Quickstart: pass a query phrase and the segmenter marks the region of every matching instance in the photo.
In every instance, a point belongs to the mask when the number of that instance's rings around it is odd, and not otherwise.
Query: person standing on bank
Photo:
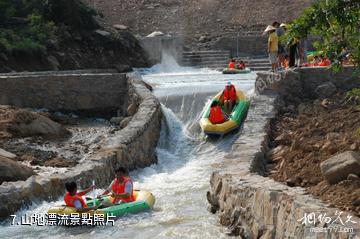
[[[276,72],[277,67],[277,63],[278,45],[278,38],[275,27],[269,25],[266,29],[265,28],[264,34],[268,34],[268,49],[269,59],[272,66],[272,71],[275,72]]]

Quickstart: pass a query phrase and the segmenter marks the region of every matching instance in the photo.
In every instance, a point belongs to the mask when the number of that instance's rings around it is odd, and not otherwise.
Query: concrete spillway
[[[126,238],[217,238],[226,237],[215,216],[207,212],[206,192],[209,188],[209,179],[212,172],[216,169],[219,162],[229,151],[233,143],[242,131],[237,131],[219,139],[209,139],[201,133],[198,124],[198,120],[207,101],[225,85],[229,79],[240,89],[250,95],[254,84],[255,74],[232,76],[227,76],[217,72],[204,69],[179,68],[167,72],[156,70],[142,70],[144,80],[154,86],[154,93],[162,104],[163,115],[161,136],[157,148],[158,163],[144,169],[134,171],[130,174],[134,178],[136,188],[150,191],[157,197],[154,211],[136,215],[131,215],[118,219],[113,226],[89,228],[79,228],[10,226],[10,221],[4,222],[0,229],[2,235],[14,238],[22,238],[26,234],[28,238],[39,238],[43,237],[60,238],[71,236],[78,238],[86,238],[90,237],[99,238]],[[28,209],[17,212],[17,216],[30,215],[36,213],[45,213],[51,205],[62,203],[62,197],[55,202],[38,202]]]

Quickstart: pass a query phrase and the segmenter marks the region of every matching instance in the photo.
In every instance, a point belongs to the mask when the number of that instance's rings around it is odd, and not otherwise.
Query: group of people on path
[[[134,191],[133,186],[133,182],[129,175],[128,171],[125,167],[120,167],[115,170],[115,179],[111,183],[109,187],[97,198],[101,200],[105,196],[110,195],[102,200],[101,204],[97,206],[87,207],[86,203],[83,197],[86,194],[95,189],[94,186],[92,186],[82,191],[78,192],[77,185],[75,181],[69,182],[65,184],[66,192],[64,199],[66,206],[76,208],[77,213],[81,213],[89,211],[98,209],[100,207],[105,207],[121,203],[125,203],[135,201]]]
[[[307,43],[306,39],[302,38],[293,38],[288,41],[287,46],[280,42],[280,37],[285,34],[287,28],[287,24],[283,23],[275,22],[271,25],[268,25],[263,34],[268,34],[268,39],[267,50],[269,55],[269,59],[272,66],[271,71],[275,72],[281,69],[285,69],[290,67],[313,66],[329,66],[331,63],[329,59],[325,56],[321,54],[313,58],[312,62],[308,62],[307,49]]]

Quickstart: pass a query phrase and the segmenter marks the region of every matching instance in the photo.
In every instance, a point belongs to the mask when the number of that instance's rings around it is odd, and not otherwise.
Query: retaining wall
[[[68,71],[66,72],[54,72],[25,74],[21,73],[0,75],[0,104],[5,105],[12,105],[20,107],[41,108],[46,108],[50,110],[66,112],[75,112],[79,114],[96,116],[100,115],[105,116],[111,115],[119,110],[121,114],[125,113],[126,105],[128,99],[127,92],[128,87],[126,75],[117,73],[101,73]]]
[[[211,190],[206,194],[210,205],[210,209],[213,213],[218,212],[221,224],[227,227],[229,234],[239,235],[245,238],[358,238],[360,234],[360,219],[348,213],[341,215],[344,222],[349,214],[356,223],[347,222],[345,226],[338,221],[334,224],[319,221],[319,216],[330,218],[332,223],[336,218],[340,210],[330,207],[307,193],[303,188],[287,186],[264,176],[266,162],[265,155],[268,151],[268,143],[269,121],[277,111],[279,101],[294,98],[298,98],[312,96],[314,86],[324,83],[325,79],[336,82],[340,88],[347,89],[358,78],[352,74],[352,70],[348,68],[343,72],[336,75],[322,68],[310,68],[290,71],[280,74],[266,73],[259,73],[256,82],[257,95],[253,97],[247,118],[244,124],[243,132],[234,144],[229,155],[222,160],[219,171],[213,173],[210,180]],[[339,232],[335,228],[352,228],[354,232]],[[318,228],[323,231],[314,232]]]
[[[34,202],[44,200],[55,200],[65,193],[64,184],[69,181],[78,181],[82,187],[90,186],[94,179],[97,186],[102,187],[108,186],[114,177],[114,168],[121,166],[125,166],[131,169],[142,168],[157,162],[155,148],[160,134],[161,116],[162,118],[160,103],[145,85],[138,76],[132,74],[121,76],[121,78],[129,82],[130,92],[130,101],[138,103],[138,110],[129,123],[124,129],[118,131],[106,142],[99,143],[99,148],[98,152],[65,173],[54,174],[49,177],[33,176],[24,181],[12,182],[6,182],[0,185],[0,219],[6,218],[21,208],[26,206]],[[120,77],[116,74],[112,76],[117,79]]]

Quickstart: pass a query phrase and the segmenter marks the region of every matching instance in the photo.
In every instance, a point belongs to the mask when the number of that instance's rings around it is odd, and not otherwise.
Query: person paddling
[[[94,185],[80,192],[77,192],[77,186],[76,182],[72,181],[65,184],[65,189],[66,187],[67,192],[64,197],[64,199],[66,206],[70,207],[74,207],[78,213],[81,213],[86,212],[91,210],[95,210],[99,207],[97,206],[91,207],[87,207],[85,200],[81,197],[88,193],[94,189]]]
[[[223,92],[223,98],[225,111],[228,113],[231,113],[232,110],[237,101],[237,98],[235,86],[231,84],[230,80],[225,87],[224,91]]]
[[[135,201],[135,198],[133,192],[133,182],[129,176],[128,174],[128,170],[124,167],[120,167],[114,171],[116,176],[108,188],[108,189],[103,192],[102,195],[108,195],[111,191],[111,195],[110,200],[106,201],[103,202],[103,205],[110,205],[117,204],[123,202],[125,203]]]
[[[217,101],[213,101],[211,105],[209,116],[209,119],[212,124],[219,124],[224,123],[227,119],[224,115],[222,111],[220,106]]]
[[[236,64],[236,63],[235,59],[231,59],[231,60],[228,65],[229,70],[230,69],[234,69]]]

